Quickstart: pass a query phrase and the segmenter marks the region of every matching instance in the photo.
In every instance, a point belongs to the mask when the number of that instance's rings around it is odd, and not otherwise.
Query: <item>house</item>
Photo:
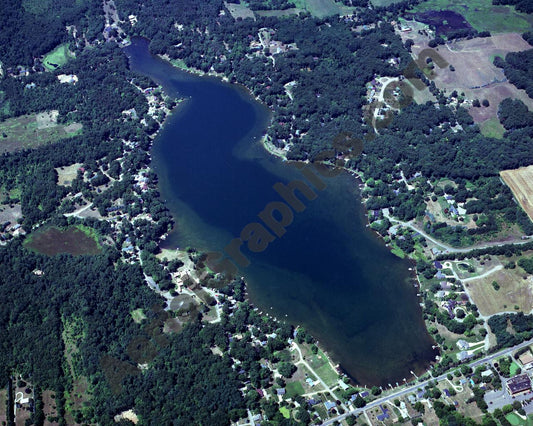
[[[307,379],[305,380],[307,384],[311,387],[312,387],[316,384],[314,382],[311,378],[307,377],[309,378],[305,378]]]
[[[434,264],[435,268],[439,270],[443,268],[442,264],[438,261],[434,261]]]
[[[528,351],[521,355],[519,357],[520,362],[521,362],[524,367],[524,368],[529,369],[533,367],[533,356],[531,352],[531,351],[528,350]]]
[[[445,395],[448,397],[452,396],[451,395],[449,389],[446,388],[443,390]]]
[[[261,414],[257,414],[253,416],[252,419],[253,422],[260,422],[262,420],[262,416]]]
[[[482,377],[488,377],[493,375],[493,371],[490,369],[483,371],[481,374]]]
[[[416,398],[413,394],[409,394],[411,395],[408,395],[408,399],[411,405],[414,405],[416,402]]]
[[[280,395],[281,396],[286,394],[286,389],[284,388],[278,388],[276,391],[277,395]]]
[[[365,392],[360,393],[360,396],[363,398],[365,398],[369,396],[369,392],[367,391],[363,391]]]
[[[468,352],[463,350],[457,354],[457,359],[460,361],[464,361],[472,356],[473,355],[468,354]]]
[[[515,395],[531,391],[531,381],[528,374],[522,374],[512,378],[507,381],[506,385],[507,389],[511,395]]]
[[[331,401],[326,401],[324,404],[325,407],[327,411],[329,411],[336,407],[336,403]]]
[[[308,405],[312,407],[313,406],[319,404],[321,401],[318,399],[317,399],[312,398],[307,401]]]
[[[463,350],[468,350],[470,345],[469,344],[469,343],[464,340],[461,339],[457,341],[457,346],[458,346],[460,350],[465,351]]]
[[[390,417],[388,409],[383,407],[383,405],[380,405],[380,409],[382,410],[382,414],[378,415],[377,418],[379,421],[383,421],[389,418]]]

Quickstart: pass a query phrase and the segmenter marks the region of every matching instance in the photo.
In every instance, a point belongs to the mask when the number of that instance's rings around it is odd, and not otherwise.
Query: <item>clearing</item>
[[[532,221],[533,221],[533,165],[512,170],[501,171],[500,176],[509,187],[516,199]]]
[[[101,247],[97,240],[96,232],[91,228],[83,226],[79,226],[62,229],[52,226],[32,232],[26,239],[24,243],[25,247],[36,252],[50,256],[62,253],[74,255],[94,255],[100,253]]]
[[[81,132],[82,125],[78,123],[72,123],[68,125],[57,124],[58,110],[49,111],[30,115],[25,115],[0,122],[0,153],[11,152],[34,148],[47,143],[55,142],[61,139],[73,137]]]
[[[255,20],[254,12],[250,9],[244,4],[236,3],[230,3],[224,2],[225,7],[228,9],[232,17],[236,20],[239,18],[245,19],[250,18]]]
[[[473,301],[477,306],[482,315],[493,315],[502,312],[520,310],[528,314],[533,308],[533,277],[529,276],[525,280],[523,271],[519,268],[513,269],[501,269],[489,275],[482,278],[474,279],[465,284]],[[499,286],[499,290],[496,290],[492,284],[494,280]],[[520,309],[514,309],[516,305]]]
[[[497,117],[493,117],[481,123],[480,124],[480,131],[484,136],[493,138],[498,139],[502,139],[505,132],[505,129]]]
[[[70,186],[72,182],[77,176],[78,169],[82,166],[82,163],[76,163],[69,166],[54,168],[58,175],[58,185],[65,186]]]
[[[412,50],[416,57],[424,50],[433,52],[453,67],[455,72],[448,67],[440,68],[436,66],[430,76],[437,86],[449,93],[455,90],[460,94],[464,92],[467,106],[475,99],[482,100],[486,99],[490,102],[488,107],[472,107],[468,110],[477,124],[489,119],[497,117],[498,106],[503,99],[510,97],[522,100],[533,111],[533,100],[529,98],[525,91],[517,89],[514,85],[508,83],[503,70],[493,65],[492,61],[495,56],[505,57],[507,53],[527,50],[532,47],[517,33],[496,34],[491,37],[457,41],[432,49],[428,49],[429,36],[425,36],[413,31],[406,34],[402,32],[402,39],[412,38],[415,43]],[[426,58],[420,58],[419,62],[424,61]]]
[[[491,0],[473,0],[466,2],[463,0],[430,0],[419,3],[411,12],[418,12],[448,10],[454,11],[464,16],[469,23],[478,31],[503,32],[524,32],[531,28],[533,24],[533,17],[526,14],[517,12],[514,7],[506,6],[497,6],[493,5]]]
[[[52,71],[62,66],[67,63],[69,59],[74,57],[74,54],[68,50],[68,45],[69,44],[65,43],[58,46],[53,50],[44,56],[43,64],[48,70]]]

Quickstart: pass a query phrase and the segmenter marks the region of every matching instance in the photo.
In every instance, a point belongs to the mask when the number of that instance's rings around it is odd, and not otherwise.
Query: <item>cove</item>
[[[368,228],[356,180],[346,172],[335,177],[322,179],[327,186],[312,202],[299,195],[306,207],[303,212],[294,212],[294,219],[283,236],[272,241],[264,252],[254,253],[242,249],[252,264],[240,271],[246,278],[250,300],[263,311],[303,326],[311,333],[350,377],[359,384],[386,386],[414,378],[411,373],[421,374],[437,354],[432,349],[433,342],[425,328],[409,262],[395,257]],[[169,95],[187,98],[170,116],[154,142],[152,166],[159,177],[159,189],[176,221],[175,229],[165,243],[168,248],[191,246],[206,251],[221,251],[248,223],[261,221],[257,216],[271,201],[283,201],[272,185],[279,182],[286,184],[295,179],[305,180],[296,168],[267,153],[260,143],[270,118],[268,110],[249,96],[243,87],[224,83],[215,78],[191,75],[150,54],[146,39],[134,39],[132,45],[125,48],[132,70],[148,76],[161,85]]]

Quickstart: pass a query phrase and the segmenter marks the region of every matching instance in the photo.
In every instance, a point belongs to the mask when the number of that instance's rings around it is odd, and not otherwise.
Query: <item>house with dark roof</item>
[[[388,409],[383,407],[383,405],[380,405],[380,408],[382,412],[381,414],[377,416],[377,418],[379,421],[383,421],[389,418],[390,417]]]
[[[507,381],[506,385],[507,389],[511,395],[515,395],[531,391],[531,381],[528,374],[522,374],[512,378]]]

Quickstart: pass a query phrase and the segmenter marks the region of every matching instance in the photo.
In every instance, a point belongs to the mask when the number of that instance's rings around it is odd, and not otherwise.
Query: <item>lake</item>
[[[417,374],[426,370],[436,354],[432,349],[433,342],[425,328],[409,262],[395,257],[368,228],[356,179],[345,172],[335,177],[321,179],[327,186],[323,191],[313,188],[318,197],[312,200],[299,196],[306,208],[301,212],[294,212],[294,218],[283,236],[272,241],[264,251],[252,253],[243,244],[242,251],[251,264],[241,270],[246,279],[251,301],[263,311],[305,327],[354,381],[366,385],[386,385],[412,378],[411,370]],[[269,202],[284,201],[273,188],[273,184],[305,179],[297,168],[269,154],[259,142],[270,120],[269,110],[250,97],[243,87],[224,83],[214,77],[201,77],[184,72],[149,54],[147,40],[137,39],[126,50],[133,70],[149,76],[163,87],[170,96],[187,98],[175,110],[154,142],[152,166],[159,176],[160,191],[176,221],[176,227],[165,244],[169,247],[192,247],[207,251],[221,251],[249,223],[261,222],[257,216]]]

